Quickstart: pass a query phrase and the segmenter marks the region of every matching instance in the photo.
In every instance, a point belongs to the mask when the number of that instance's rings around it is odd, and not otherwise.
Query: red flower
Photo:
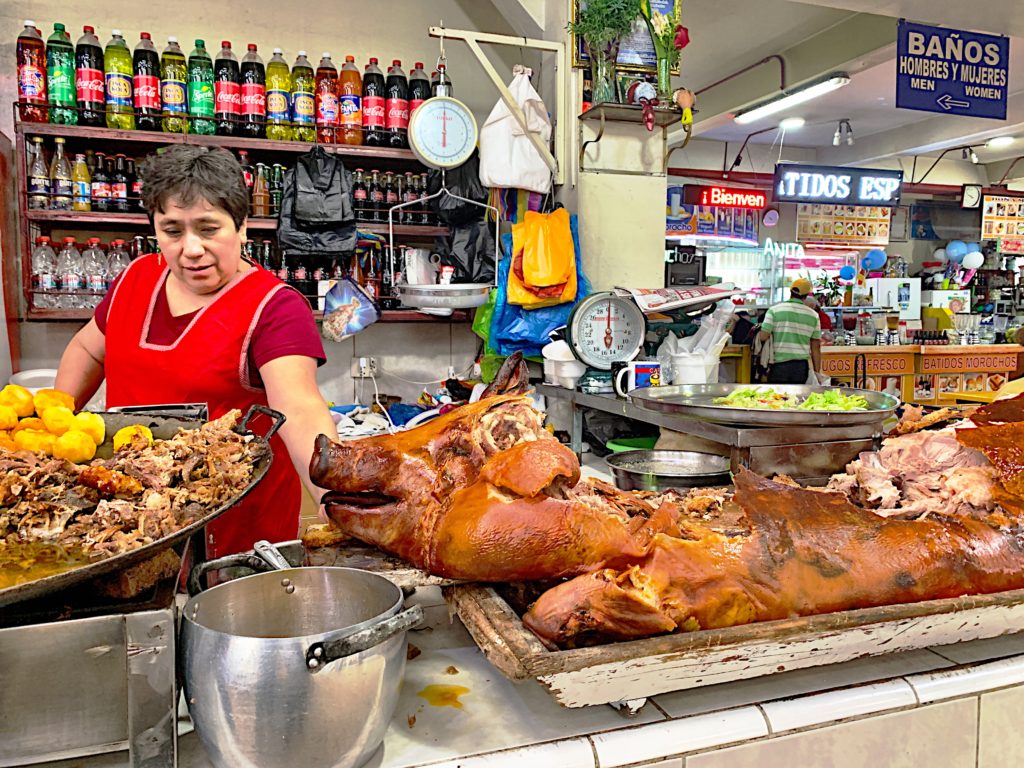
[[[674,40],[674,45],[677,50],[683,50],[690,42],[689,29],[681,25],[676,27],[676,32]]]

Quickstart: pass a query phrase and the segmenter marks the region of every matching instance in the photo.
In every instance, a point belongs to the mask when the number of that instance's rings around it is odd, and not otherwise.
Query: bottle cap
[[[83,26],[83,33],[90,34],[94,34],[95,30],[93,26],[88,25],[84,25],[86,26]]]
[[[368,62],[372,65],[377,65],[379,60],[375,57],[371,57]]]
[[[66,244],[71,243],[75,243],[75,237],[71,236],[67,236],[63,238],[63,242]]]
[[[422,62],[415,62],[414,68],[417,69],[423,69],[424,65]]]
[[[222,48],[231,48],[231,44],[230,41],[222,41]]]
[[[196,48],[205,48],[205,40],[201,39],[196,39],[194,42]]]
[[[144,40],[151,40],[151,34],[148,32],[141,32],[140,34],[140,38]],[[114,34],[117,34],[115,30]]]
[[[250,51],[257,51],[257,45],[252,43],[248,44],[247,49]]]
[[[401,67],[401,60],[397,59],[396,59],[392,61],[392,66],[397,67]]]
[[[55,23],[54,26],[55,33],[59,31],[62,32],[66,29],[65,28],[64,24],[60,23]]]
[[[353,62],[355,61],[355,57],[351,55],[346,55],[345,57],[345,61],[348,62]]]
[[[330,52],[323,52],[322,54],[322,58],[330,59],[332,57],[331,56]]]
[[[365,171],[361,168],[356,168],[354,172],[361,173]]]
[[[48,242],[50,238],[46,236],[40,236],[35,239],[36,244],[40,244]]]
[[[117,29],[113,29],[112,28],[111,33],[113,37],[121,37],[123,36],[121,30]]]
[[[174,36],[168,36],[167,40],[169,44],[176,44],[178,43],[178,39]]]
[[[300,50],[296,53],[298,57],[306,57],[308,53],[304,50]]]
[[[23,25],[26,27],[35,27],[35,22],[32,20],[27,19],[23,21]]]
[[[65,143],[65,139],[62,137],[57,137],[53,140],[58,144],[62,144]]]
[[[276,55],[282,55],[283,53],[283,49],[279,48],[274,48],[273,50],[273,54]]]

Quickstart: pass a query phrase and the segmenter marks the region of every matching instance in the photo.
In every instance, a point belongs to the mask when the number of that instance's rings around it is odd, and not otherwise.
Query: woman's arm
[[[322,433],[333,439],[337,439],[337,430],[326,403],[319,390],[316,380],[316,360],[307,356],[292,355],[275,358],[258,368],[267,394],[269,407],[282,412],[287,419],[280,432],[296,470],[315,501],[319,504],[325,490],[314,485],[309,478],[309,468],[316,437]]]
[[[79,409],[83,408],[97,391],[104,378],[105,336],[99,329],[94,318],[90,321],[75,335],[65,350],[61,358],[54,387],[73,396]]]

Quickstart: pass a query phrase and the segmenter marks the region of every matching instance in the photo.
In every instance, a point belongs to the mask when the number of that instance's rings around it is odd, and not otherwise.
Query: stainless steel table
[[[572,424],[570,434],[570,447],[579,455],[582,449],[583,415],[585,408],[622,416],[714,442],[722,446],[722,453],[729,456],[733,471],[743,466],[764,475],[787,474],[803,482],[819,482],[840,471],[861,452],[877,449],[883,435],[882,423],[843,427],[738,427],[641,408],[629,400],[610,394],[592,394],[541,384],[536,390],[547,397],[569,402],[572,408]]]

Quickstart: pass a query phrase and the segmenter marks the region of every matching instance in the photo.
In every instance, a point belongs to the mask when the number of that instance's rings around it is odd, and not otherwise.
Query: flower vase
[[[618,42],[611,45],[595,48],[588,47],[591,72],[591,79],[592,103],[596,105],[604,102],[611,103],[618,103],[619,101],[616,77],[616,63],[619,46]]]
[[[659,103],[663,106],[671,106],[673,90],[671,76],[671,63],[668,55],[664,55],[660,52],[657,52],[657,92]]]

